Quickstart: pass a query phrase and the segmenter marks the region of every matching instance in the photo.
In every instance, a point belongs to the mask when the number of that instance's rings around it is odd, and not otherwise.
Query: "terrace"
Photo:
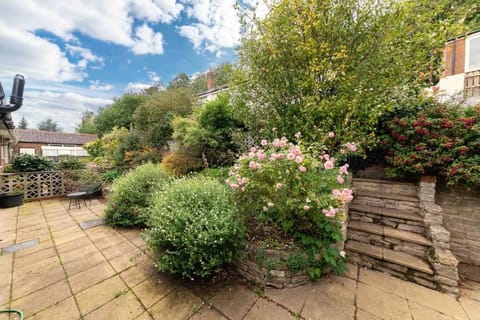
[[[467,319],[479,319],[480,301],[480,287],[478,283],[464,283],[458,299],[378,272],[365,269],[350,264],[348,273],[343,277],[329,276],[315,283],[291,289],[260,289],[233,276],[200,283],[181,280],[158,272],[154,264],[153,258],[139,234],[139,230],[114,229],[98,223],[104,213],[104,203],[94,199],[91,205],[68,210],[68,200],[55,199],[27,203],[20,207],[0,210],[0,246],[3,252],[0,258],[0,309],[15,308],[23,311],[26,319],[247,319]],[[16,319],[5,314],[0,314],[0,319]]]

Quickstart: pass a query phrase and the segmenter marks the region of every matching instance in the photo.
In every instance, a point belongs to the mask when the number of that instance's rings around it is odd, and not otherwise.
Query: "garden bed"
[[[249,280],[264,286],[269,286],[277,288],[283,288],[300,286],[309,282],[310,278],[305,270],[295,271],[291,271],[293,262],[296,256],[296,252],[284,249],[270,248],[266,249],[262,246],[250,244],[245,246],[244,255],[241,260],[235,261],[234,266],[236,271],[242,276]]]

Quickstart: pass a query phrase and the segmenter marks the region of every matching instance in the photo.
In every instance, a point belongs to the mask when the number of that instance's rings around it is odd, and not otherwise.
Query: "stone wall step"
[[[407,196],[393,193],[371,192],[360,190],[356,190],[355,192],[355,196],[360,196],[365,197],[376,198],[392,200],[403,201],[415,203],[419,203],[419,199],[415,196]]]
[[[369,233],[397,239],[418,244],[426,246],[432,246],[432,242],[425,237],[417,233],[397,229],[387,226],[385,226],[373,223],[358,221],[353,220],[348,223],[348,228]]]
[[[403,182],[392,180],[383,179],[373,178],[369,178],[357,177],[359,178],[354,178],[352,179],[353,183],[358,182],[363,182],[381,184],[387,184],[400,185],[407,186],[416,187],[416,183],[410,182]]]
[[[420,222],[423,222],[423,217],[416,213],[411,213],[402,211],[402,210],[390,208],[379,207],[363,205],[355,204],[355,202],[352,202],[349,207],[349,211],[353,211],[363,213],[369,213],[396,218]]]
[[[419,258],[406,253],[396,251],[385,248],[379,247],[364,243],[352,240],[349,240],[346,244],[346,248],[347,250],[388,262],[399,265],[422,272],[431,275],[435,273],[427,262]]]

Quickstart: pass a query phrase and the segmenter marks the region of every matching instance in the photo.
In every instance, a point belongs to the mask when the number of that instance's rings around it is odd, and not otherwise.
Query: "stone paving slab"
[[[67,210],[69,201],[53,200],[27,203],[19,208],[0,209],[0,246],[5,246],[4,238],[14,245],[26,240],[39,239],[39,245],[0,256],[0,308],[15,307],[24,311],[27,320],[34,319],[110,319],[141,320],[164,319],[194,320],[317,319],[380,320],[385,319],[436,320],[480,320],[480,284],[472,282],[465,284],[459,299],[377,272],[349,265],[346,274],[341,277],[330,275],[322,278],[317,282],[295,288],[262,290],[235,278],[213,283],[184,281],[158,272],[149,250],[139,235],[139,230],[113,229],[103,224],[83,230],[78,226],[82,221],[103,219],[104,204],[94,199],[91,206]]]

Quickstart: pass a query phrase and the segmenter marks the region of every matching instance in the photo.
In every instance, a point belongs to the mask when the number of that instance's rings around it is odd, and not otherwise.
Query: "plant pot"
[[[22,192],[10,192],[8,193],[4,193],[0,194],[0,208],[7,208],[19,206],[23,204],[24,193]]]

